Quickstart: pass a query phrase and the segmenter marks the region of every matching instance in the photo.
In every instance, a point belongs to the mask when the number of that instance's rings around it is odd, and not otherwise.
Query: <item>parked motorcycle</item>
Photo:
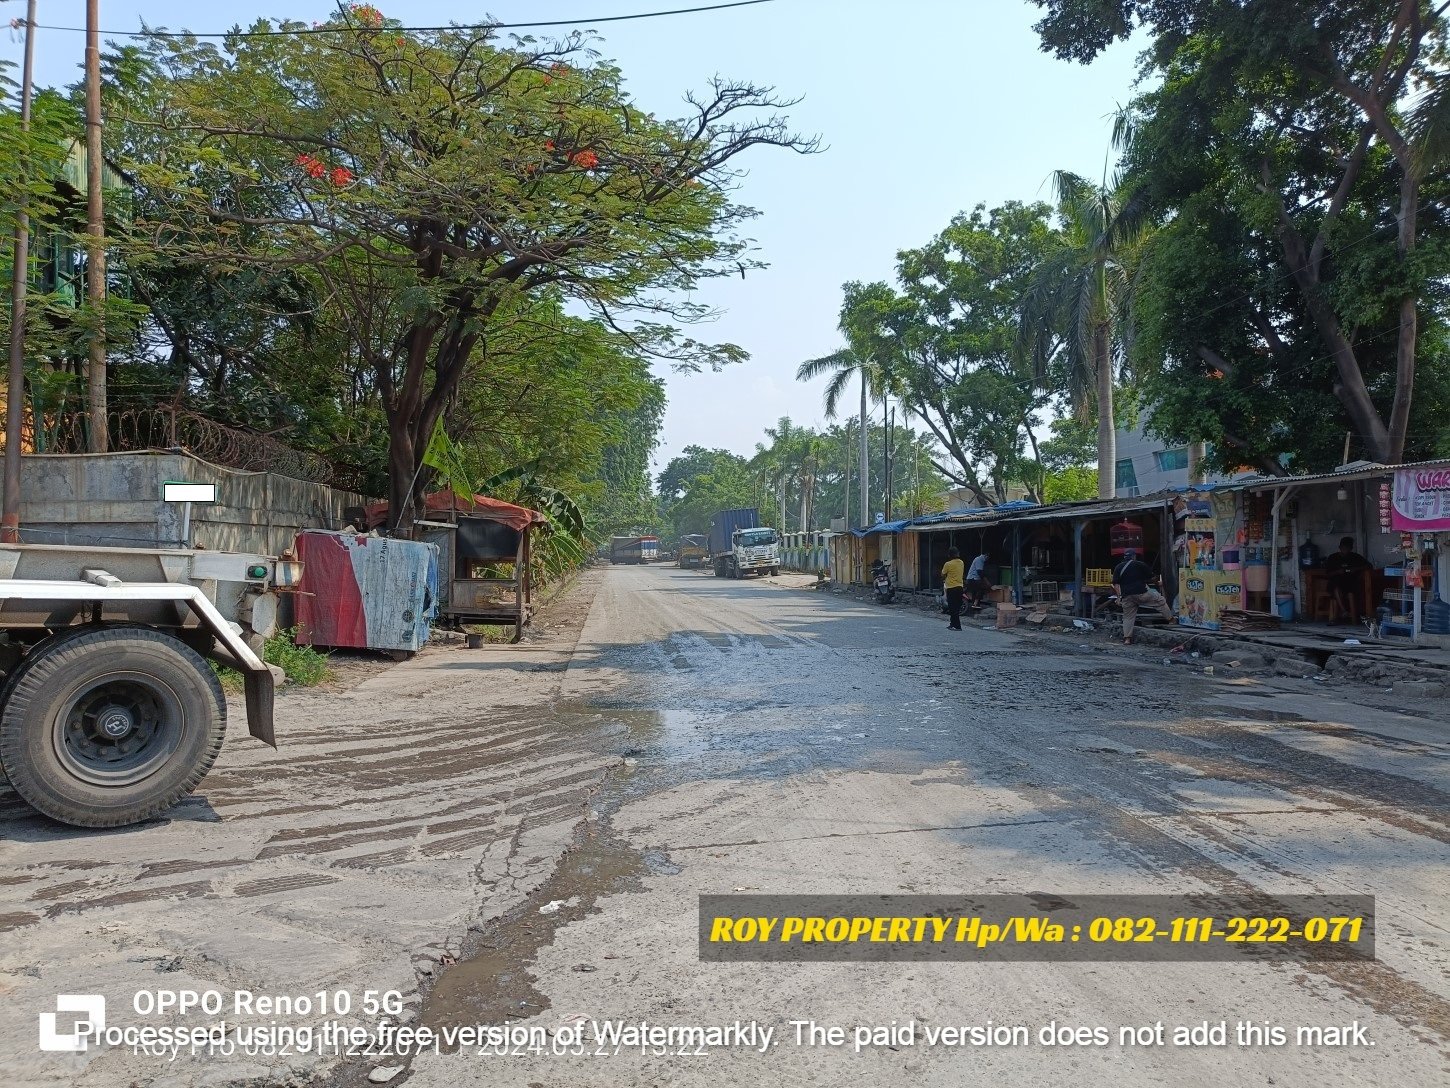
[[[878,559],[872,564],[873,586],[876,600],[880,603],[893,603],[895,594],[895,589],[891,574],[889,565]]]

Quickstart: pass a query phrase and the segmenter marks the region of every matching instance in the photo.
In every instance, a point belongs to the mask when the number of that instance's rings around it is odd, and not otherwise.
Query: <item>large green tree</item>
[[[1446,6],[1433,0],[1351,0],[1330,4],[1267,0],[1244,4],[1204,0],[1033,0],[1047,12],[1038,26],[1045,50],[1085,63],[1141,25],[1154,34],[1143,72],[1160,83],[1138,103],[1144,119],[1136,152],[1140,174],[1166,217],[1216,190],[1237,213],[1237,222],[1218,223],[1215,239],[1241,232],[1252,237],[1243,251],[1249,261],[1271,252],[1275,274],[1292,284],[1296,298],[1287,307],[1267,283],[1250,310],[1236,306],[1248,329],[1201,346],[1229,365],[1203,357],[1203,372],[1227,375],[1261,363],[1265,381],[1283,385],[1312,370],[1290,337],[1311,335],[1318,355],[1333,365],[1330,386],[1360,450],[1379,462],[1400,462],[1415,434],[1412,419],[1419,365],[1426,355],[1422,323],[1442,320],[1432,296],[1444,279],[1440,188],[1450,132],[1450,81],[1445,77]],[[1386,369],[1378,347],[1386,340],[1393,346]],[[1200,200],[1199,215],[1211,218],[1211,209]],[[1187,229],[1206,232],[1202,220]]]
[[[151,40],[143,53],[156,78],[133,125],[154,124],[168,135],[166,156],[130,163],[138,178],[177,211],[151,223],[154,248],[217,267],[305,268],[346,323],[349,345],[375,381],[387,425],[389,497],[394,520],[406,520],[418,497],[422,450],[468,374],[486,382],[493,329],[525,316],[532,296],[546,291],[588,307],[647,349],[691,367],[740,359],[739,348],[704,345],[681,335],[678,323],[702,316],[702,308],[681,299],[704,278],[744,271],[752,261],[735,228],[753,213],[729,199],[735,158],[753,146],[812,147],[789,132],[768,89],[716,79],[682,120],[659,119],[636,106],[624,92],[619,69],[594,60],[582,35],[551,43],[502,39],[485,28],[406,32],[367,6],[346,8],[316,32],[238,34],[217,45],[184,38]],[[258,22],[253,31],[308,31],[302,24]]]
[[[1010,484],[1027,476],[1023,467],[1036,443],[1035,427],[1055,394],[1035,381],[1030,357],[1019,344],[1019,306],[1034,271],[1055,246],[1050,206],[1010,202],[989,212],[983,205],[959,216],[926,246],[898,253],[898,290],[884,284],[868,285],[847,297],[842,326],[850,327],[911,412],[934,436],[940,455],[936,470],[983,505],[1004,499]]]

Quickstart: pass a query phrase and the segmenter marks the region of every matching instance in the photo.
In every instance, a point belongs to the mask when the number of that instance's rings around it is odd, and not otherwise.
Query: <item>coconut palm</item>
[[[1114,401],[1116,371],[1126,357],[1132,289],[1132,262],[1146,231],[1145,219],[1129,199],[1119,178],[1096,185],[1070,171],[1057,171],[1053,176],[1060,222],[1060,245],[1034,270],[1022,301],[1019,331],[1021,345],[1030,353],[1037,379],[1043,383],[1060,367],[1072,409],[1084,419],[1095,406],[1098,420],[1098,468],[1100,497],[1114,496],[1116,461]]]
[[[844,392],[854,378],[860,381],[859,455],[860,463],[860,524],[864,526],[870,522],[869,483],[869,404],[880,403],[894,390],[886,340],[879,328],[867,328],[866,324],[879,309],[879,304],[889,304],[896,295],[885,283],[862,284],[852,281],[843,286],[844,299],[837,325],[848,345],[825,356],[805,361],[797,367],[797,381],[810,381],[830,375],[824,394],[824,408],[827,419],[835,419]]]

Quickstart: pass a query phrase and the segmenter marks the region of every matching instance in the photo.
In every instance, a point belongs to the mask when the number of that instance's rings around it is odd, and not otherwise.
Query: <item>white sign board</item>
[[[163,485],[163,499],[167,502],[189,502],[212,503],[216,502],[216,485],[173,481],[166,481]]]

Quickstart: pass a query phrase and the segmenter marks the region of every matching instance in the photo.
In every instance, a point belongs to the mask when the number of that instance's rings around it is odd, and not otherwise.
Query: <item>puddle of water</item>
[[[1232,716],[1246,719],[1271,722],[1310,722],[1314,719],[1296,713],[1259,707],[1235,707],[1230,708]]]
[[[549,999],[535,988],[531,967],[540,948],[552,944],[556,930],[595,911],[598,898],[639,888],[642,875],[679,871],[660,850],[641,855],[597,827],[585,827],[548,879],[522,904],[468,937],[458,962],[442,971],[424,1001],[422,1023],[438,1031],[456,1025],[488,1024],[532,1016],[550,1007]],[[563,900],[557,909],[544,915],[539,908]]]

